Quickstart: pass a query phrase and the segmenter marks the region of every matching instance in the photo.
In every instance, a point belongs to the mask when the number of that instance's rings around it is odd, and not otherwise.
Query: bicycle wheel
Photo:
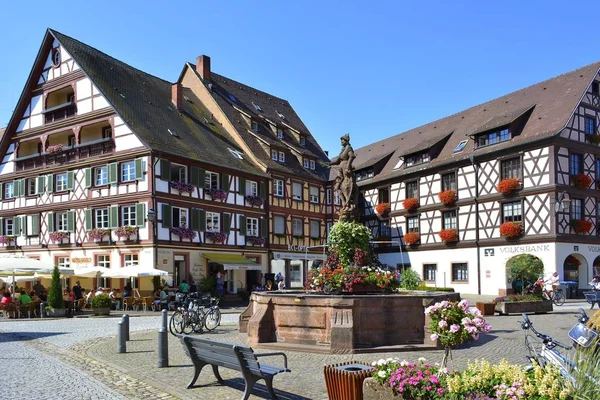
[[[183,322],[183,326],[182,330],[184,334],[188,335],[188,334],[192,333],[194,326],[192,313],[186,310],[183,314],[184,319]]]
[[[213,331],[220,323],[220,321],[221,315],[219,310],[212,307],[204,317],[204,324],[205,328],[209,331]]]
[[[169,324],[169,330],[171,334],[176,336],[179,334],[183,333],[183,329],[184,319],[183,314],[182,312],[178,310],[173,313],[170,319]]]
[[[194,311],[193,331],[196,333],[202,333],[204,328],[204,312],[200,309]]]
[[[540,365],[543,360],[540,354],[536,348],[536,345],[540,346],[539,345],[538,341],[534,339],[531,336],[527,335],[525,337],[525,346],[528,352],[530,357]]]
[[[565,302],[565,295],[561,292],[555,292],[553,296],[553,303],[558,306],[562,306]]]

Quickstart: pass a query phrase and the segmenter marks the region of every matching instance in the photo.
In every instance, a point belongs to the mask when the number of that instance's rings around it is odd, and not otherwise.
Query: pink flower
[[[473,339],[474,340],[478,340],[479,336],[479,333],[475,332],[476,333],[472,333],[472,335],[471,335]]]
[[[435,334],[431,334],[430,339],[433,341],[435,341],[439,339],[439,335],[438,335],[434,333]]]
[[[458,332],[460,328],[460,326],[456,324],[452,324],[450,327],[450,332],[453,333]]]
[[[445,320],[441,320],[440,322],[439,320],[438,326],[442,329],[446,328],[448,325],[446,321]]]
[[[486,333],[489,333],[490,332],[492,327],[491,326],[489,323],[485,323],[483,327],[483,331]]]

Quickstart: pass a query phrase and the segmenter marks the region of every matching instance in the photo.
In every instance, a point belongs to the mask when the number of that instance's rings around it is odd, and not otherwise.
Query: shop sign
[[[273,256],[275,260],[283,259],[298,260],[305,260],[303,259],[312,260],[324,260],[325,258],[324,254],[304,253],[297,253],[277,252],[273,252]]]
[[[85,257],[81,258],[71,258],[70,261],[73,264],[87,264],[92,262],[92,258],[88,257]]]
[[[303,252],[307,250],[307,246],[303,245],[288,245],[288,251],[299,251]]]
[[[550,245],[523,245],[521,246],[517,246],[501,247],[497,248],[499,251],[499,253],[506,254],[516,254],[536,252],[539,253],[551,252]],[[495,256],[495,248],[484,248],[484,257],[491,257]]]

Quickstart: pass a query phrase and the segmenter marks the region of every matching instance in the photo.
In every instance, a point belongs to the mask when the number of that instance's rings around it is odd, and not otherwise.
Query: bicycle
[[[565,296],[562,289],[558,288],[552,291],[552,295],[551,297],[549,296],[547,291],[545,290],[543,291],[544,295],[545,298],[552,301],[554,305],[558,306],[562,306],[565,302]]]

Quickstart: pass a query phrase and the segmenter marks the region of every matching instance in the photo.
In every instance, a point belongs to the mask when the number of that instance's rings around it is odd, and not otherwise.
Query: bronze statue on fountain
[[[331,161],[330,166],[338,166],[338,175],[335,179],[334,190],[338,192],[341,201],[342,207],[339,213],[339,220],[349,222],[358,221],[360,217],[360,211],[358,207],[358,189],[355,176],[353,162],[356,156],[350,142],[350,137],[348,133],[340,138],[342,147],[340,154]]]

